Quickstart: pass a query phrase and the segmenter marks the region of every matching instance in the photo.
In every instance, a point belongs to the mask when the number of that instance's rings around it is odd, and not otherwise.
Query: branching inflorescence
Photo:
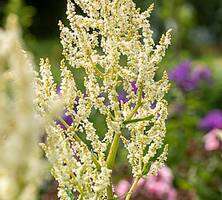
[[[131,167],[134,180],[132,186],[125,199],[129,199],[140,178],[149,173],[156,174],[167,158],[167,144],[163,149],[166,129],[165,122],[167,115],[167,103],[164,97],[170,87],[166,71],[160,80],[156,81],[155,76],[159,64],[164,56],[170,42],[171,36],[169,31],[161,38],[159,44],[155,46],[152,37],[149,20],[150,14],[153,9],[153,4],[144,13],[137,9],[132,0],[75,0],[75,4],[81,8],[85,15],[78,15],[75,11],[75,6],[72,1],[68,0],[67,9],[67,17],[70,23],[70,29],[59,22],[64,59],[61,63],[61,82],[59,86],[55,84],[48,60],[41,60],[40,67],[40,75],[37,79],[36,89],[38,97],[37,102],[40,114],[44,117],[56,100],[63,99],[65,116],[70,118],[71,124],[63,117],[58,117],[54,120],[48,120],[47,131],[47,142],[43,146],[47,156],[53,167],[52,172],[59,185],[59,197],[64,200],[73,199],[75,195],[80,199],[114,199],[111,176],[120,142],[121,140],[128,151],[128,160]],[[98,110],[106,119],[107,132],[103,138],[99,137],[95,126],[90,119],[90,115],[93,109]],[[79,90],[71,71],[67,66],[74,68],[83,68],[86,75],[84,83],[85,91]],[[119,93],[120,89],[126,93],[125,101],[122,101]]]

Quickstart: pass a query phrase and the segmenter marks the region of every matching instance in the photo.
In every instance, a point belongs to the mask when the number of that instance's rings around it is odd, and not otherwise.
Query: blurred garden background
[[[222,145],[222,0],[171,0],[135,0],[135,4],[144,11],[151,3],[155,2],[155,9],[151,17],[151,24],[154,31],[154,37],[156,42],[166,29],[173,28],[173,43],[169,50],[165,59],[161,64],[161,70],[167,70],[172,83],[171,89],[167,97],[169,102],[169,116],[167,124],[167,136],[166,140],[169,145],[169,154],[167,163],[167,167],[163,173],[151,183],[140,183],[142,185],[134,195],[134,199],[187,200],[218,200],[222,199],[222,153],[221,155]],[[0,0],[0,25],[3,26],[7,15],[10,13],[14,13],[18,15],[22,28],[24,40],[29,51],[33,54],[37,67],[40,57],[49,57],[53,66],[53,72],[59,84],[60,71],[58,66],[62,57],[61,52],[62,48],[59,42],[59,30],[57,25],[59,20],[66,22],[65,16],[66,4],[66,0],[8,0]],[[121,162],[126,153],[123,149],[118,153],[118,164],[115,170],[117,192],[123,192],[128,189],[129,177],[127,163]],[[56,183],[50,179],[42,185],[39,199],[47,200],[52,199],[56,199]],[[98,129],[99,134],[104,134],[106,128],[103,117],[96,112],[91,116]],[[73,72],[77,80],[80,87],[83,87],[83,71],[74,69]],[[167,175],[170,176],[170,182],[165,183],[162,179]]]

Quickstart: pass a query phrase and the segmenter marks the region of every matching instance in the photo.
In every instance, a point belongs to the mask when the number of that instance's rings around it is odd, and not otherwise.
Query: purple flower
[[[203,81],[207,81],[210,82],[211,80],[212,74],[209,68],[204,67],[200,66],[196,67],[193,71],[192,76],[194,81],[195,80],[197,82]]]
[[[169,79],[175,82],[177,86],[183,90],[184,91],[188,91],[193,90],[196,86],[196,81],[192,79],[191,68],[192,70],[191,62],[189,61],[184,61],[175,68],[174,69],[170,71],[169,75]]]
[[[222,111],[220,110],[213,110],[211,111],[200,121],[199,126],[202,130],[210,131],[210,130],[218,128],[218,129],[222,129]]]
[[[155,109],[157,104],[157,102],[155,101],[151,103],[150,107],[151,109]]]
[[[57,86],[56,91],[56,93],[60,95],[61,93],[61,86],[59,86],[61,85]]]
[[[136,81],[133,81],[131,82],[132,90],[134,93],[135,94],[137,94],[138,88],[136,84]]]
[[[118,95],[118,99],[120,103],[127,103],[129,100],[127,97],[128,94],[127,93],[125,90],[121,90],[123,91],[120,91]],[[138,89],[138,87],[136,85],[136,81],[132,81],[130,82],[131,84],[132,90],[134,93],[135,95],[137,93]]]
[[[127,98],[127,92],[123,90],[124,91],[119,92],[118,97],[119,102],[122,103],[126,103],[130,100]]]
[[[199,66],[192,69],[192,65],[190,61],[184,61],[175,68],[169,72],[169,79],[175,82],[177,86],[178,87],[183,91],[190,91],[194,89],[199,85],[200,81],[208,81],[208,83],[211,79],[211,73],[210,69],[205,67]]]
[[[98,97],[100,98],[104,98],[104,101],[103,102],[105,106],[109,106],[110,104],[110,102],[108,98],[106,97],[106,93],[102,92]]]
[[[130,100],[127,98],[128,93],[124,90],[120,91],[118,95],[118,99],[120,103],[126,103]],[[132,91],[135,93],[133,94],[137,94],[138,90],[138,88],[136,84],[136,81],[131,81],[130,84],[131,82]],[[144,93],[143,93],[142,94],[143,99],[145,95]]]
[[[63,112],[65,113],[61,116],[64,121],[65,121],[66,125],[71,126],[73,122],[73,120],[71,116],[66,114],[66,111]],[[58,120],[56,120],[56,124],[59,125],[60,125],[61,128],[65,130],[66,130],[66,126],[65,125],[62,121]],[[61,87],[60,84],[57,88],[57,94],[61,95]],[[74,105],[74,112],[77,112],[77,103],[76,105],[74,101],[73,103]],[[76,99],[76,102],[78,102],[78,96]]]
[[[70,115],[66,115],[65,112],[62,117],[62,118],[66,123],[68,126],[71,126],[73,122],[73,120],[71,116]],[[66,125],[65,127],[64,123],[59,120],[56,120],[56,124],[59,125],[60,125],[61,128],[65,130],[66,130]]]

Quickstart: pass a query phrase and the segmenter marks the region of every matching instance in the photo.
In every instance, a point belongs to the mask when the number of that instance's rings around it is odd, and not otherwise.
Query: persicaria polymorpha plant
[[[112,199],[116,198],[113,192],[112,179],[112,171],[121,140],[128,151],[127,158],[132,170],[134,181],[126,196],[126,200],[130,198],[140,178],[148,174],[156,174],[163,165],[167,156],[167,145],[163,145],[166,130],[165,123],[167,116],[167,103],[164,97],[169,88],[168,76],[165,71],[160,81],[154,79],[159,64],[164,56],[169,45],[171,36],[169,31],[161,37],[159,44],[155,46],[149,21],[150,14],[153,9],[153,4],[144,13],[137,8],[132,0],[75,0],[75,4],[70,0],[67,5],[67,17],[71,26],[67,27],[59,21],[64,59],[61,63],[61,82],[59,95],[50,68],[49,60],[41,60],[40,67],[40,74],[36,82],[37,102],[40,114],[44,116],[50,109],[54,101],[63,100],[63,110],[71,123],[68,123],[64,116],[49,120],[46,128],[47,140],[43,147],[52,166],[52,173],[59,184],[59,197],[65,200],[74,198],[83,199]],[[98,136],[96,126],[89,118],[94,109],[105,117],[107,132],[102,138]],[[84,81],[85,92],[79,89],[72,72],[72,68],[82,68],[85,74]],[[76,14],[75,5],[82,9],[83,15]],[[120,91],[124,91],[125,99],[120,97]]]

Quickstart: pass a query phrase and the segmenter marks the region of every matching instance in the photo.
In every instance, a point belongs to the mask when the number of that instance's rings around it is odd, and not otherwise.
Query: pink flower
[[[167,167],[162,167],[158,174],[161,178],[162,180],[168,183],[172,183],[173,177],[171,170]]]
[[[147,190],[149,195],[155,196],[156,197],[161,198],[167,194],[170,189],[170,185],[167,183],[161,180],[157,181],[155,181],[151,180],[150,182],[149,178],[145,186],[145,187]]]
[[[120,199],[124,199],[125,194],[127,193],[130,187],[130,183],[129,182],[125,180],[121,180],[118,184],[115,189],[115,191],[117,195]]]
[[[213,129],[213,130],[209,132],[209,133],[204,136],[205,145],[205,149],[208,151],[211,151],[216,150],[220,148],[220,141],[218,137],[218,134],[222,131],[218,129]]]
[[[164,167],[160,169],[157,176],[150,176],[148,177],[144,187],[144,188],[147,193],[145,194],[149,197],[157,198],[163,200],[163,199],[172,200],[176,200],[176,191],[173,187],[172,183],[173,179],[173,176],[171,171],[170,168],[166,167]]]
[[[173,179],[173,175],[169,167],[162,167],[159,172],[157,176],[149,176],[146,178],[141,178],[138,183],[137,187],[133,194],[133,196],[137,198],[142,199],[142,198],[147,199],[170,200],[176,200],[177,198],[177,194],[172,184]],[[123,200],[127,192],[129,191],[130,187],[130,183],[125,180],[121,180],[115,189],[116,194],[118,195],[119,199]]]
[[[177,198],[177,194],[175,189],[173,188],[171,188],[168,192],[168,196],[167,200],[176,200]]]

